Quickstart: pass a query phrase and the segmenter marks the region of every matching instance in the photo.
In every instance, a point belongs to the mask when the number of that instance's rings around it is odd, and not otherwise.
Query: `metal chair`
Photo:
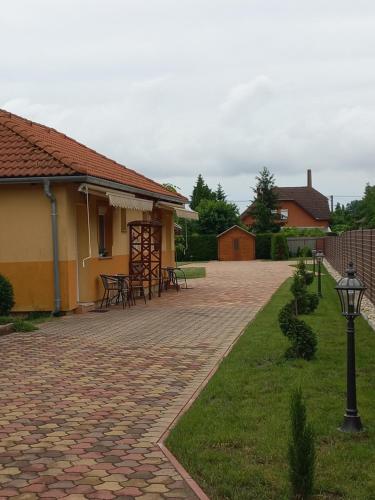
[[[104,293],[101,302],[100,308],[102,310],[104,302],[107,309],[113,302],[119,304],[120,300],[124,309],[127,302],[130,307],[129,298],[129,287],[125,277],[113,275],[100,274],[100,278],[101,278],[104,289]]]
[[[175,270],[173,271],[178,271],[182,274],[182,278],[184,281],[184,288],[187,289],[188,289],[187,280],[186,275],[183,268],[177,267],[173,269]],[[176,274],[176,276],[178,282],[179,278]],[[181,289],[181,284],[180,287]]]
[[[177,276],[175,272],[175,268],[171,267],[163,267],[165,268],[161,268],[161,289],[166,291],[170,288],[175,288],[177,292],[180,290],[180,285],[179,285]]]

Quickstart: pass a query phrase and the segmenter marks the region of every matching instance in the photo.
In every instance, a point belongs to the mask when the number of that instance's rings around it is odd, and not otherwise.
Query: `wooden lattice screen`
[[[129,228],[129,241],[130,245],[129,258],[129,270],[130,274],[137,275],[141,274],[148,287],[149,299],[151,299],[153,286],[158,285],[158,294],[160,295],[161,290],[160,286],[161,268],[162,244],[162,224],[157,221],[133,221],[128,224]]]

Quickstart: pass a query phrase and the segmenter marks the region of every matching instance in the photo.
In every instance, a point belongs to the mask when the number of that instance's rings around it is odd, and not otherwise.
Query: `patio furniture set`
[[[144,284],[148,280],[145,276],[145,269],[142,263],[133,263],[132,268],[136,273],[131,275],[119,274],[110,275],[108,274],[101,274],[100,277],[103,285],[104,291],[99,310],[102,311],[106,310],[112,305],[118,305],[121,303],[123,307],[136,305],[136,298],[141,297],[146,304],[146,292]],[[162,291],[166,291],[173,287],[177,292],[182,288],[176,272],[177,270],[183,276],[180,278],[183,282],[183,288],[187,288],[187,283],[185,274],[182,268],[166,267],[161,267],[157,284],[158,295],[160,296]],[[152,290],[149,290],[149,297],[151,300]]]

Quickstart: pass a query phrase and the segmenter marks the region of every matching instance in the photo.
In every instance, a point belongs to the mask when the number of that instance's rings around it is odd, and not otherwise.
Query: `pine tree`
[[[315,452],[314,433],[311,425],[306,423],[306,407],[303,398],[301,389],[297,389],[292,394],[290,406],[291,428],[291,438],[289,444],[288,456],[289,460],[289,469],[290,477],[294,498],[304,500],[310,498],[313,490],[314,475],[315,469]]]
[[[279,226],[276,222],[276,212],[278,205],[278,198],[275,189],[274,175],[264,166],[259,175],[256,177],[257,185],[253,190],[255,194],[255,198],[252,205],[251,214],[254,217],[255,221],[252,227],[253,231],[259,233],[273,231],[271,232],[279,231]]]
[[[191,196],[190,207],[192,210],[196,210],[196,209],[202,200],[215,200],[216,198],[215,192],[212,191],[205,182],[202,175],[199,174]]]
[[[216,199],[219,201],[226,201],[226,195],[220,183],[219,183],[217,187],[216,194]]]

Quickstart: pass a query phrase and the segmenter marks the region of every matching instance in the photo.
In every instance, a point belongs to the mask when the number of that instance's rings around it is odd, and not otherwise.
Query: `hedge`
[[[218,259],[217,246],[217,239],[216,235],[212,234],[200,235],[195,234],[188,237],[188,247],[185,253],[183,248],[177,248],[176,255],[177,261],[199,261],[216,260]]]
[[[286,237],[281,233],[277,233],[273,235],[271,243],[271,256],[272,260],[287,260],[289,256],[288,246]]]
[[[273,233],[260,233],[256,234],[256,258],[259,259],[270,259],[271,257],[271,244]]]

